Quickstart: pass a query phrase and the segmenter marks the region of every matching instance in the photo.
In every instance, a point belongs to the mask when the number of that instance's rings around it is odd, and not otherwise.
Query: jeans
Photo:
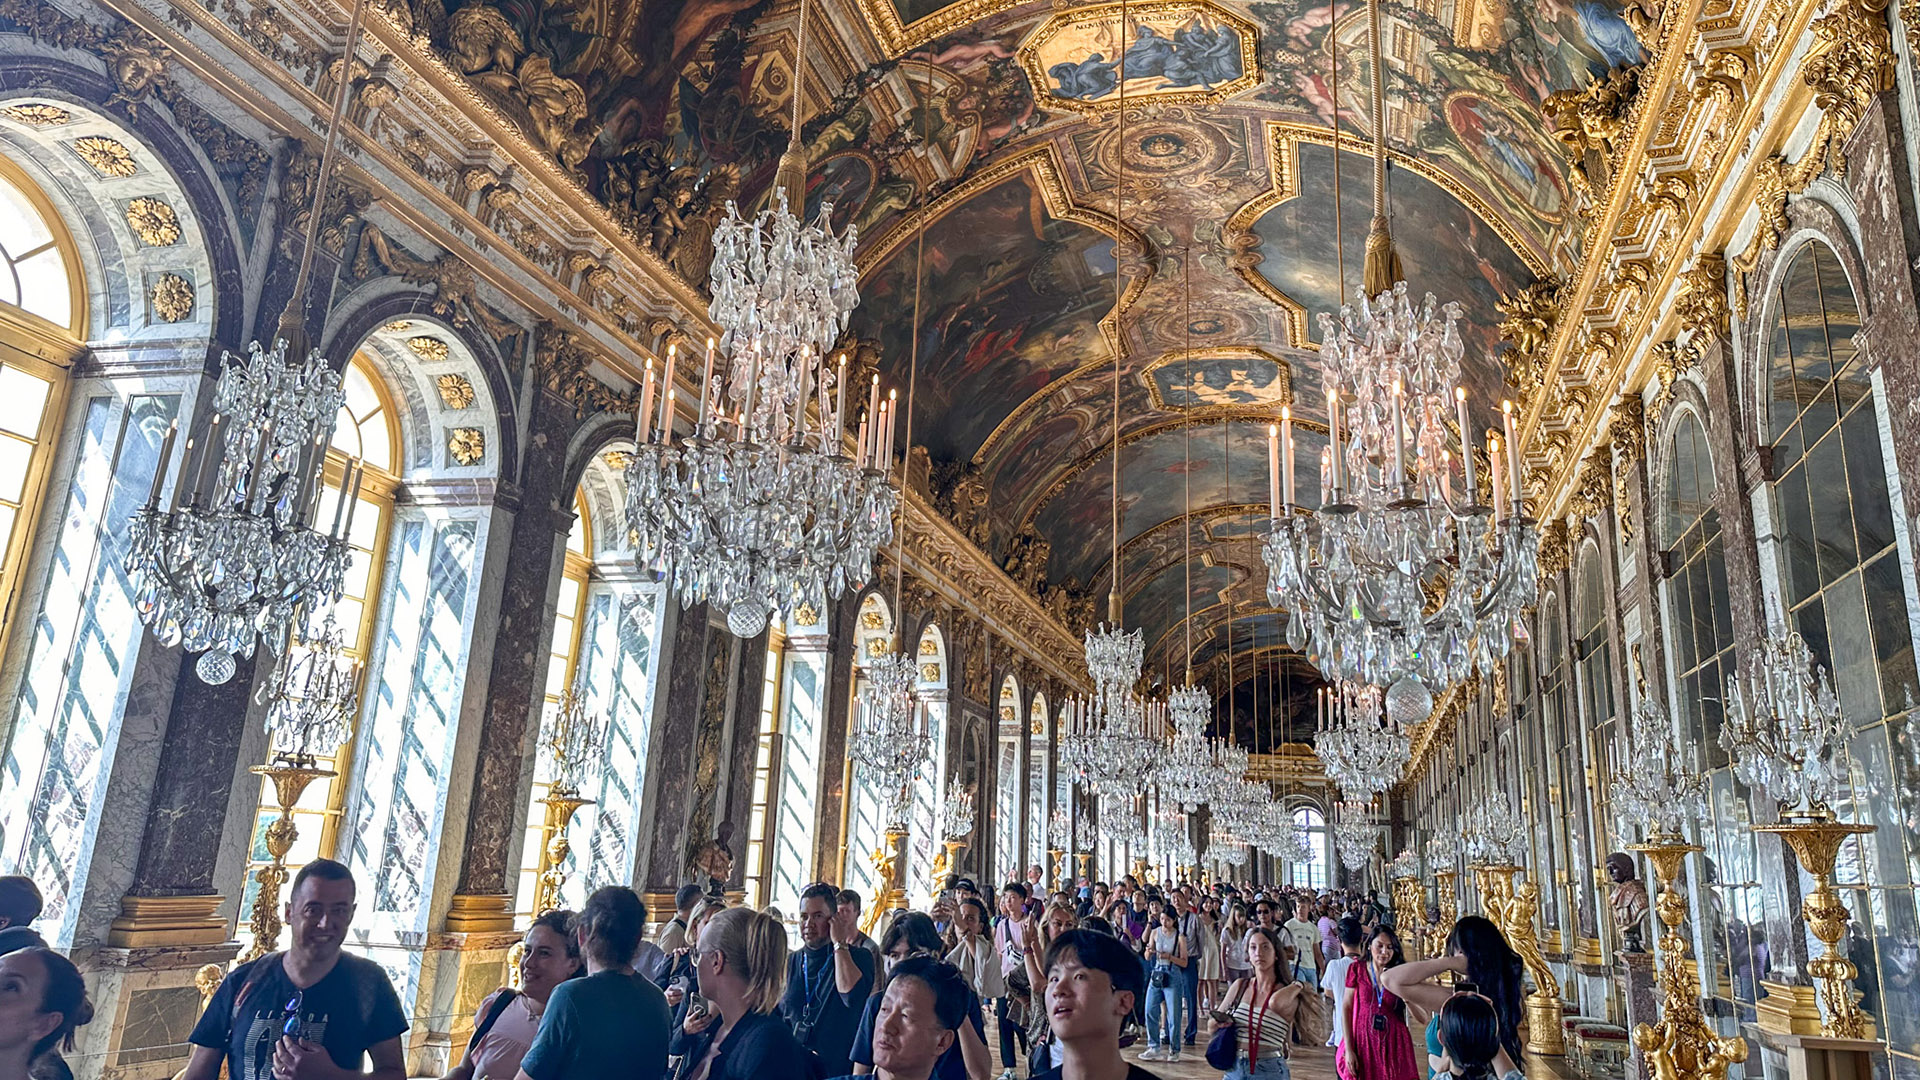
[[[1198,1007],[1197,1003],[1198,979],[1195,973],[1189,971],[1185,977],[1185,1043],[1190,1046],[1195,1044],[1197,1035],[1197,1019]]]
[[[1149,1048],[1157,1049],[1164,1045],[1172,1049],[1179,1049],[1182,1039],[1182,1011],[1186,997],[1184,974],[1177,968],[1170,967],[1162,969],[1167,972],[1167,986],[1154,986],[1149,979],[1146,1008]],[[1170,1011],[1170,1017],[1164,1015]]]
[[[1010,998],[1002,997],[995,1000],[995,1013],[999,1034],[999,1043],[1004,1069],[1017,1071],[1021,1061],[1016,1050],[1016,1037],[1017,1025],[1007,1020],[1011,1004]]]
[[[1243,1054],[1239,1056],[1233,1068],[1224,1075],[1222,1080],[1290,1080],[1290,1070],[1285,1058],[1276,1054],[1270,1055],[1263,1052],[1256,1067],[1250,1068],[1248,1058]]]
[[[1295,981],[1303,982],[1310,989],[1317,989],[1319,980],[1315,965],[1311,962],[1296,962],[1293,966],[1293,973]]]

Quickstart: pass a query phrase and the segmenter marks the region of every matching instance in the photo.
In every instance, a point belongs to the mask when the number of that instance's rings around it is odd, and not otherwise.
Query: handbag
[[[1170,971],[1163,967],[1156,967],[1151,973],[1149,979],[1152,987],[1165,989],[1171,985]]]
[[[1205,1059],[1209,1066],[1224,1072],[1232,1070],[1237,1063],[1238,1051],[1238,1040],[1237,1023],[1227,1020],[1211,1037],[1205,1051]],[[1230,1012],[1233,1004],[1237,1003],[1246,983],[1236,980],[1232,1001],[1226,1004],[1222,1011]]]

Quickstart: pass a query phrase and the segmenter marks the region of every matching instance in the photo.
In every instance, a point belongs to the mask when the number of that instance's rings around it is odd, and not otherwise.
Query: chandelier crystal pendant
[[[917,667],[913,657],[894,651],[865,665],[866,683],[859,695],[858,725],[852,736],[851,758],[883,795],[885,822],[890,828],[905,829],[911,802],[911,785],[931,758],[929,733],[916,691]]]
[[[330,609],[321,626],[312,635],[296,634],[280,654],[269,680],[262,686],[255,700],[265,707],[265,725],[275,760],[311,768],[320,757],[333,755],[350,735],[358,704],[360,665],[341,645],[341,636]]]
[[[252,656],[257,641],[285,642],[300,611],[321,608],[339,597],[349,561],[348,539],[360,475],[341,485],[325,532],[318,527],[325,450],[344,399],[340,376],[316,350],[299,362],[287,363],[288,341],[279,339],[270,352],[254,341],[246,361],[224,352],[209,424],[182,452],[170,507],[161,507],[160,494],[177,429],[167,431],[148,500],[131,517],[126,563],[138,616],[163,644],[202,653],[195,670],[202,682],[220,684],[233,677],[238,656]]]
[[[1628,734],[1619,741],[1618,758],[1622,766],[1611,774],[1610,781],[1617,824],[1623,835],[1631,836],[1637,828],[1645,831],[1644,839],[1651,843],[1680,839],[1701,818],[1709,791],[1705,775],[1684,765],[1667,713],[1642,684],[1640,698],[1631,717]]]
[[[1761,643],[1759,654],[1746,669],[1727,679],[1727,710],[1718,741],[1733,760],[1735,773],[1744,784],[1761,789],[1789,810],[1787,817],[1831,818],[1829,805],[1846,779],[1842,757],[1850,730],[1824,668],[1816,664],[1802,636],[1778,627]]]
[[[1461,828],[1460,849],[1470,866],[1499,866],[1518,865],[1526,849],[1525,823],[1514,809],[1506,792],[1497,791],[1466,811]]]

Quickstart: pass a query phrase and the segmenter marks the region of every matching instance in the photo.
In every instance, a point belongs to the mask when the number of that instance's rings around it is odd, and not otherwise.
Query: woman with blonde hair
[[[787,978],[788,952],[785,928],[770,916],[745,908],[730,908],[711,915],[702,927],[692,955],[699,990],[677,1035],[674,1050],[682,1055],[676,1080],[807,1080],[812,1074],[809,1053],[795,1040],[777,1011]]]

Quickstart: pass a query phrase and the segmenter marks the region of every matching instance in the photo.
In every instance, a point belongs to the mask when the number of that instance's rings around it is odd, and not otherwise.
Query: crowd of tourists
[[[1289,1080],[1289,1057],[1297,1046],[1330,1047],[1339,1080],[1509,1080],[1520,1062],[1522,963],[1493,924],[1477,916],[1459,919],[1440,957],[1408,963],[1392,915],[1375,894],[1219,883],[1144,884],[1132,876],[1047,892],[1039,869],[984,893],[966,878],[952,879],[929,911],[885,911],[878,940],[862,930],[863,897],[819,882],[799,896],[797,949],[779,913],[734,906],[692,884],[679,890],[675,912],[648,937],[649,912],[633,889],[611,885],[592,892],[579,911],[549,911],[534,919],[521,941],[514,981],[484,998],[446,1080],[813,1080],[870,1075],[895,1080],[1155,1080],[1142,1064],[1200,1059],[1229,1080]],[[190,1037],[191,1055],[178,1080],[305,1080],[351,1076],[404,1080],[407,1016],[380,965],[344,950],[357,906],[357,885],[345,865],[321,858],[299,869],[286,896],[290,947],[233,968],[209,999]],[[26,878],[0,878],[0,1080],[64,1080],[75,1031],[92,1017],[81,974],[27,926],[39,912],[39,893]]]

